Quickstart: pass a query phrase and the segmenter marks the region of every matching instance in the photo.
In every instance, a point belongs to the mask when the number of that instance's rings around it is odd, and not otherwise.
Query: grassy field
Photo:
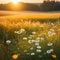
[[[60,43],[60,18],[56,17],[58,18],[42,18],[44,19],[41,18],[36,17],[38,18],[31,18],[32,16],[30,18],[24,17],[26,18],[22,18],[18,16],[1,16],[0,19],[0,60],[60,60],[60,45],[59,47]],[[46,16],[48,17],[47,14]],[[40,17],[42,16],[38,16]],[[51,17],[50,15],[49,17]]]
[[[21,12],[15,11],[0,11],[0,16],[3,16],[8,17],[9,16],[10,18],[10,15],[13,19],[13,15],[15,18],[17,16],[21,18],[43,18],[41,19],[46,18],[44,19],[49,18],[59,18],[60,16],[60,11],[52,12],[39,12],[27,11],[19,11]]]

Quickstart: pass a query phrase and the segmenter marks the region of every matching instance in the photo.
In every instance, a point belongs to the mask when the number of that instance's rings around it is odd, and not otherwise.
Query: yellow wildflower
[[[18,54],[16,54],[12,55],[13,60],[14,59],[17,59],[18,58]]]
[[[56,58],[57,57],[54,53],[52,56],[52,58]]]

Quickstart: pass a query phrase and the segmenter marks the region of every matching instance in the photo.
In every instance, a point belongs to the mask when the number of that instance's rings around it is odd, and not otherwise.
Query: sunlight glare
[[[12,3],[17,4],[19,1],[20,0],[11,0]]]

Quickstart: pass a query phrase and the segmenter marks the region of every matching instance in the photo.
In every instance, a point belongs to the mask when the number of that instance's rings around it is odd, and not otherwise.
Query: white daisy
[[[11,43],[11,40],[6,40],[6,43],[9,44]]]
[[[23,37],[23,40],[27,40],[27,37]]]
[[[49,54],[52,52],[49,50],[47,50],[46,53]]]
[[[41,49],[41,46],[37,46],[37,49]]]
[[[26,29],[21,29],[19,30],[20,34],[26,31],[24,30]]]
[[[32,40],[33,44],[35,41],[36,40]]]
[[[19,31],[14,31],[14,33],[19,34],[20,34]]]
[[[28,40],[28,43],[31,44],[33,42],[30,40]]]
[[[30,50],[33,50],[35,48],[31,47]]]
[[[35,46],[38,46],[39,44],[40,43],[35,43]]]
[[[41,50],[37,49],[36,52],[41,52]]]
[[[31,53],[31,55],[35,55],[35,53]]]
[[[57,34],[55,32],[52,28],[52,30],[48,31],[48,35],[49,37]]]
[[[53,50],[55,49],[50,49],[51,52],[55,51]]]
[[[53,46],[53,43],[48,43],[47,46]]]
[[[32,32],[32,34],[36,34],[36,32]]]
[[[43,39],[45,38],[41,37],[41,42],[45,40]]]

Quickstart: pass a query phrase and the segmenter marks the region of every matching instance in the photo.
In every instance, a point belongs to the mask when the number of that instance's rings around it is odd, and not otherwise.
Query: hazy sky
[[[36,2],[34,3],[39,2],[43,2],[43,0],[20,0],[18,1],[25,2],[33,2],[31,3]],[[0,0],[0,3],[4,3],[11,2],[11,0]],[[60,0],[57,0],[59,1],[60,1]]]

